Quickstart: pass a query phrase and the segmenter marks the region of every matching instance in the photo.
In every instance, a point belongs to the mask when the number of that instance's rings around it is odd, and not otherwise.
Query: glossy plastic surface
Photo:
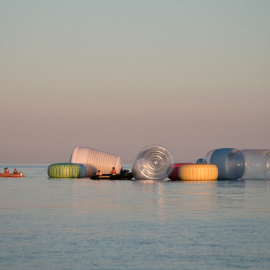
[[[243,172],[241,178],[243,180],[260,180],[265,179],[270,180],[270,150],[268,149],[244,149],[235,154],[233,161],[235,168],[236,168],[242,172]]]
[[[221,180],[236,180],[241,178],[243,173],[243,168],[242,166],[236,167],[234,161],[234,155],[240,150],[233,148],[222,148],[220,149],[216,149],[212,154],[210,160],[210,164],[215,164],[218,168],[218,179]]]
[[[166,148],[159,146],[147,146],[140,151],[135,160],[132,167],[132,172],[135,179],[138,180],[148,179],[155,180],[162,180],[166,178],[171,172],[173,168],[173,158],[170,152]]]
[[[121,162],[120,157],[109,153],[94,149],[90,148],[80,147],[75,147],[71,155],[70,162],[73,163],[79,163],[84,165],[86,169],[85,177],[86,176],[87,177],[91,176],[99,170],[100,170],[102,174],[109,174],[114,166],[117,174],[120,173],[121,166]]]

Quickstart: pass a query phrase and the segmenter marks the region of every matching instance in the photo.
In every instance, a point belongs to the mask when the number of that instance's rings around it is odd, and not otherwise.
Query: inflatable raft
[[[107,174],[97,175],[95,174],[90,177],[90,179],[95,180],[131,180],[133,178],[133,174],[131,173],[122,173],[120,174],[113,175],[111,174]]]
[[[21,177],[19,178],[24,177],[26,177],[21,173],[16,174],[6,173],[0,173],[0,177],[15,177],[16,178]]]

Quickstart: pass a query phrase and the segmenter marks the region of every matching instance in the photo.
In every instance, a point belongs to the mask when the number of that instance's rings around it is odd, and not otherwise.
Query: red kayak
[[[16,178],[21,177],[25,177],[22,173],[20,174],[21,173],[16,174],[6,173],[0,173],[0,177],[18,177]]]

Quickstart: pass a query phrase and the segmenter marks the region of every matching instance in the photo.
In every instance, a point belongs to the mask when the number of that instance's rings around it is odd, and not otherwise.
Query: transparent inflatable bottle
[[[234,156],[232,161],[235,167],[235,170],[241,171],[242,173],[241,179],[244,180],[264,180],[262,179],[270,180],[270,150],[268,149],[245,149],[237,152]]]
[[[147,146],[140,151],[137,156],[133,163],[132,170],[133,175],[136,180],[162,180],[166,178],[171,172],[173,168],[173,158],[170,152],[166,148],[159,146]]]

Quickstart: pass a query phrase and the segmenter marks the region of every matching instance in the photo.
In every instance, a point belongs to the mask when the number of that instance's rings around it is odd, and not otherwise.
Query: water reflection
[[[241,194],[245,192],[245,181],[241,180],[221,180],[223,181],[218,181],[218,194]]]
[[[110,212],[115,211],[115,206],[117,202],[121,199],[120,190],[116,187],[120,184],[116,181],[94,181],[86,178],[84,179],[72,179],[72,188],[73,190],[71,199],[72,201],[72,209],[74,209],[74,213],[78,212],[78,211],[86,213],[99,213],[107,215]]]
[[[151,194],[152,202],[158,206],[156,210],[162,220],[164,216],[171,215],[172,210],[176,214],[190,213],[194,214],[203,212],[207,213],[211,212],[216,211],[216,203],[217,185],[217,181],[164,181],[146,180],[141,181],[135,181],[134,185],[138,187],[138,189],[144,193]]]
[[[180,215],[187,215],[191,218],[204,217],[215,217],[218,212],[223,211],[225,216],[237,217],[238,213],[249,211],[252,200],[258,196],[262,191],[267,192],[270,183],[269,181],[235,180],[213,181],[171,181],[149,180],[125,181],[94,181],[87,179],[82,179],[78,180],[72,180],[72,192],[68,193],[66,203],[71,202],[74,213],[82,212],[94,214],[99,217],[103,216],[113,220],[115,215],[120,215],[123,219],[132,213],[143,219],[152,217],[155,217],[157,223],[164,224],[169,219],[176,218]],[[252,207],[261,211],[262,205],[256,205],[252,202]],[[226,212],[224,212],[224,204],[226,207]]]
[[[181,183],[184,189],[184,206],[186,209],[186,211],[190,211],[194,213],[199,213],[204,212],[205,214],[209,214],[215,212],[216,210],[216,205],[217,181],[194,181],[190,182],[186,181]]]
[[[137,187],[136,193],[137,192],[143,204],[154,206],[150,209],[155,212],[155,214],[159,216],[160,221],[164,221],[170,216],[180,214],[187,214],[193,218],[204,215],[205,218],[211,217],[215,217],[217,213],[221,211],[225,217],[237,217],[241,211],[241,213],[249,214],[251,205],[259,213],[263,213],[265,210],[265,205],[252,203],[252,200],[256,199],[261,193],[263,197],[262,191],[266,192],[270,185],[270,181],[247,180],[249,181],[236,180],[212,181],[167,181],[143,180],[141,181],[134,181],[132,184]],[[227,207],[225,212],[224,205]]]
[[[270,181],[268,180],[245,180],[246,187],[251,188],[255,188],[256,190],[259,189],[269,189],[270,187]]]
[[[159,223],[164,223],[168,217],[166,212],[168,207],[164,206],[168,203],[168,191],[166,187],[166,182],[168,181],[156,180],[136,180],[138,181],[133,181],[133,186],[137,187],[137,193],[139,189],[139,191],[143,193],[141,195],[139,192],[138,196],[140,196],[142,203],[143,201],[142,210],[147,212],[150,214],[154,214],[156,218],[157,218]]]

